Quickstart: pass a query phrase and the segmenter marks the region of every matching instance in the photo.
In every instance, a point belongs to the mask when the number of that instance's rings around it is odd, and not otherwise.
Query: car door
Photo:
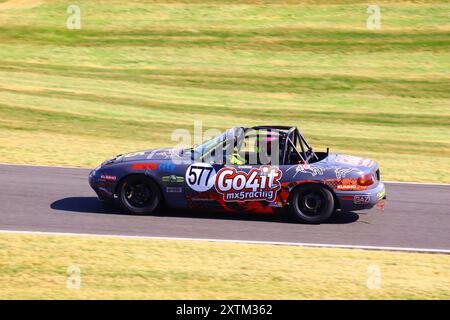
[[[221,205],[231,209],[241,210],[242,211],[255,209],[262,210],[268,207],[276,206],[277,202],[277,194],[281,187],[282,172],[278,166],[269,164],[265,165],[260,163],[261,159],[257,147],[261,146],[259,135],[251,134],[246,134],[242,142],[238,146],[235,152],[238,156],[239,164],[227,163],[216,173],[215,191],[220,200]]]
[[[219,206],[225,209],[238,210],[243,211],[254,208],[260,209],[264,207],[272,206],[276,201],[277,194],[281,187],[281,181],[282,173],[278,166],[266,165],[261,165],[259,156],[256,147],[261,145],[258,141],[259,137],[254,135],[244,136],[244,139],[238,143],[233,142],[234,146],[232,151],[227,153],[224,159],[221,152],[217,152],[218,158],[210,157],[207,162],[193,162],[190,166],[186,168],[185,178],[187,187],[186,196],[188,207],[210,207]],[[225,148],[222,150],[229,150]]]
[[[221,202],[215,187],[217,174],[224,166],[223,164],[211,162],[192,162],[185,170],[185,180],[186,188],[185,192],[186,204],[188,208],[205,208],[218,206],[222,206]]]

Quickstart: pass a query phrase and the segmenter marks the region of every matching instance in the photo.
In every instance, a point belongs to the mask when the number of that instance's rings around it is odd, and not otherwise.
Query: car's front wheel
[[[153,212],[157,207],[161,200],[161,194],[159,189],[155,182],[152,179],[145,176],[134,175],[126,178],[120,184],[118,193],[120,201],[127,211],[136,214],[148,214]]]
[[[308,185],[306,186],[301,186],[294,189],[291,195],[290,206],[290,211],[293,217],[300,222],[313,223],[320,223],[328,219],[333,213],[335,205],[334,204],[334,197],[330,190],[320,185]]]

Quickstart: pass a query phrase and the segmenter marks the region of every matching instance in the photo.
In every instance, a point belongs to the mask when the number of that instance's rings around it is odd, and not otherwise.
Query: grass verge
[[[10,234],[0,233],[0,299],[450,299],[450,255],[369,251],[346,249],[308,248],[284,246],[162,240],[134,239],[104,237]],[[81,289],[67,289],[68,271],[69,266],[79,267],[81,272]],[[378,283],[377,269],[380,271]]]
[[[238,125],[274,124],[297,125],[317,149],[366,156],[379,161],[385,180],[450,182],[450,110],[449,106],[450,32],[448,1],[380,1],[382,30],[367,30],[367,3],[342,0],[336,1],[182,1],[76,1],[81,10],[81,30],[66,29],[68,1],[23,1],[11,0],[0,3],[0,162],[71,165],[92,167],[115,154],[154,147],[175,146],[170,134],[177,128],[192,129],[194,120],[202,120],[205,128],[223,129]]]

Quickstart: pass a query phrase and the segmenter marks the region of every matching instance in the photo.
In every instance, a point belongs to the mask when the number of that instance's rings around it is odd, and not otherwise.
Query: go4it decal
[[[278,191],[281,187],[280,181],[282,173],[277,166],[265,166],[252,169],[247,173],[242,171],[238,171],[234,168],[224,167],[217,173],[216,178],[215,187],[218,193],[222,194],[224,201],[266,201],[271,202],[275,200]]]
[[[370,167],[375,163],[372,160],[368,159],[364,159],[364,158],[347,155],[338,155],[335,161],[339,163],[357,166]]]

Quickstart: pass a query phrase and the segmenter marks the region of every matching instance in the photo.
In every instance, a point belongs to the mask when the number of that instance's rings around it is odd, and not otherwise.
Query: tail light
[[[371,173],[360,176],[357,180],[357,184],[361,186],[369,186],[375,183],[375,178],[373,174]]]

